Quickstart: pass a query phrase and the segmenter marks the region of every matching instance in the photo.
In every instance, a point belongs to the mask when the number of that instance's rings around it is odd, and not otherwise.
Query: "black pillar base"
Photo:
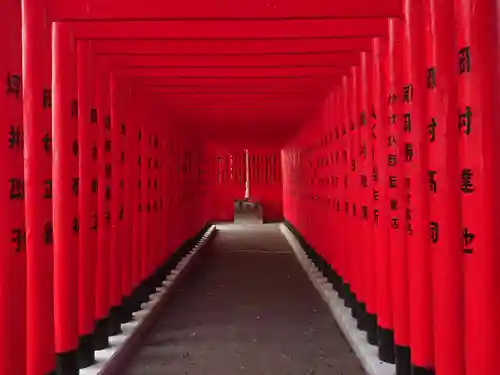
[[[56,375],[79,375],[79,372],[77,356],[77,350],[61,353],[56,353]]]
[[[411,375],[411,352],[409,347],[396,345],[395,348],[396,375]]]
[[[359,302],[357,308],[358,306],[357,317],[357,328],[360,330],[364,331],[368,331],[367,317],[366,304],[363,302]]]
[[[435,375],[435,370],[433,369],[426,368],[413,365],[411,365],[411,375]]]
[[[345,284],[341,278],[339,283],[337,292],[340,299],[344,300],[346,299],[346,288]]]
[[[107,317],[96,321],[96,327],[94,331],[93,340],[93,344],[94,350],[101,350],[105,349],[109,347],[108,321]]]
[[[88,335],[82,336],[79,339],[79,343],[77,355],[78,366],[80,369],[88,367],[95,363],[94,340],[93,333]]]
[[[115,306],[110,309],[110,311],[108,321],[108,335],[111,336],[117,335],[121,333],[122,332],[121,328],[120,319],[120,308],[119,306]]]
[[[367,313],[366,315],[367,333],[367,341],[372,345],[378,345],[378,337],[377,320],[377,316],[374,314]]]
[[[132,312],[133,314],[132,305],[132,300],[131,296],[127,296],[122,298],[122,301],[120,315],[120,323],[125,323],[130,322],[133,318]]]
[[[44,374],[47,375],[57,375],[56,372],[57,371],[53,371],[49,373]]]
[[[359,315],[360,309],[359,302],[356,296],[352,291],[349,298],[351,299],[351,300],[350,304],[352,305],[351,310],[351,316],[357,320],[359,319]]]
[[[347,307],[352,309],[354,305],[354,301],[355,299],[351,291],[349,283],[345,282],[344,285],[344,291],[343,293],[345,297],[344,300],[344,305]]]
[[[383,327],[378,326],[378,340],[379,352],[378,350],[379,359],[384,362],[394,364],[395,360],[394,332],[392,330],[381,328]]]

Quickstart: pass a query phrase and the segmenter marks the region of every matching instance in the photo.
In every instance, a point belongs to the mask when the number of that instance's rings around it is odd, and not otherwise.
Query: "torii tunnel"
[[[4,140],[0,150],[0,332],[0,375],[189,374],[497,375],[500,331],[500,230],[495,228],[500,201],[496,188],[500,172],[499,68],[500,4],[497,0],[187,0],[175,2],[156,0],[0,0],[0,126]],[[236,211],[246,205],[261,209],[258,223],[236,223]]]

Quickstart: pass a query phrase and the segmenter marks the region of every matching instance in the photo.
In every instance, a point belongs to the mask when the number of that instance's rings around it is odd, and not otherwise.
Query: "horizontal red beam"
[[[94,22],[72,22],[73,35],[78,39],[132,39],[136,38],[153,39],[165,39],[198,40],[219,39],[224,40],[241,39],[262,40],[277,39],[330,39],[350,37],[363,37],[386,36],[388,31],[387,20],[382,18],[364,19],[347,19],[292,20],[265,21],[261,20],[243,21],[228,20],[224,21],[148,21]]]
[[[47,0],[50,10],[49,15],[52,20],[71,19],[211,19],[235,18],[242,19],[264,18],[269,19],[312,18],[341,18],[364,17],[402,17],[402,2],[398,0],[311,0],[307,1],[297,0],[213,0],[209,1],[187,0],[172,2],[161,0],[145,0],[141,1],[131,0],[118,1],[114,0]]]
[[[188,69],[175,67],[173,68],[159,68],[137,67],[120,68],[115,71],[117,75],[129,77],[146,77],[155,78],[184,77],[205,79],[203,77],[217,77],[217,79],[223,79],[244,78],[249,79],[273,77],[274,80],[277,77],[299,77],[315,75],[316,77],[326,78],[339,75],[345,73],[347,69],[333,68],[329,66],[325,66],[309,67],[306,66],[302,67],[265,67],[259,68],[255,67],[239,68],[230,68],[226,67],[214,68],[198,68]]]
[[[165,67],[183,67],[188,68],[205,67],[218,68],[216,67],[273,66],[318,66],[322,65],[339,66],[347,66],[359,64],[360,58],[360,54],[355,52],[334,52],[325,54],[290,54],[268,55],[264,54],[258,55],[230,55],[226,56],[214,55],[175,55],[175,56],[163,55],[99,55],[100,58],[108,58],[114,65],[123,67],[132,66]]]
[[[239,40],[206,40],[202,41],[192,40],[153,40],[149,39],[137,40],[118,39],[114,40],[94,40],[92,44],[94,52],[98,54],[106,53],[154,54],[183,55],[187,56],[200,55],[222,55],[227,56],[238,55],[287,54],[301,54],[305,53],[312,54],[328,53],[334,51],[355,51],[371,49],[371,38],[354,38],[318,39],[303,38],[299,41],[287,39],[278,39],[256,40],[249,39]]]

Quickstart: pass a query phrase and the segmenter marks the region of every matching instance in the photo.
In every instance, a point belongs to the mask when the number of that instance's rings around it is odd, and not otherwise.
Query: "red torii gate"
[[[301,122],[317,109],[322,95],[312,95],[323,87],[326,79],[331,79],[332,85],[339,85],[342,76],[348,76],[353,51],[368,50],[373,36],[383,40],[386,34],[386,18],[401,18],[404,12],[410,31],[422,32],[421,9],[406,7],[403,13],[400,1],[369,2],[353,1],[336,4],[321,0],[304,3],[280,1],[261,3],[235,4],[229,1],[220,1],[215,4],[184,2],[170,6],[159,0],[139,3],[118,4],[114,1],[70,2],[59,0],[41,1],[23,0],[23,74],[25,157],[25,171],[28,283],[27,288],[28,374],[49,373],[54,367],[52,338],[51,284],[52,256],[47,235],[54,207],[54,223],[70,221],[68,207],[78,210],[77,200],[70,195],[78,164],[66,165],[73,156],[72,141],[76,133],[76,120],[71,117],[72,100],[77,98],[76,55],[69,42],[81,45],[90,39],[97,56],[132,52],[138,56],[108,56],[118,67],[119,77],[130,77],[136,99],[147,93],[153,94],[167,104],[178,99],[174,117],[179,123],[191,125],[211,115],[206,123],[218,128],[213,132],[219,136],[229,132],[228,140],[250,131],[254,123],[279,124],[280,129],[251,131],[260,137],[269,136],[283,139],[297,129]],[[465,213],[463,226],[483,247],[465,264],[466,300],[467,375],[491,373],[496,330],[488,327],[495,319],[494,285],[492,267],[496,259],[491,247],[496,243],[491,225],[497,205],[490,190],[481,195],[465,195],[464,204],[475,203]],[[471,50],[478,59],[481,69],[461,72],[460,87],[463,107],[472,106],[481,130],[477,138],[470,138],[473,148],[463,140],[461,171],[474,169],[480,182],[493,187],[491,165],[480,163],[497,157],[490,142],[497,137],[492,131],[494,120],[491,75],[495,75],[494,54],[487,49],[495,45],[489,19],[495,11],[491,2],[471,1],[459,4],[461,26],[459,44],[462,55]],[[261,41],[271,52],[340,50],[346,52],[335,54],[339,68],[313,66],[291,54],[288,61],[293,66],[275,73],[273,68],[238,68],[236,74],[222,75],[215,66],[174,68],[159,68],[154,65],[164,57],[144,57],[151,53],[183,53],[194,47],[202,53],[212,52],[206,45],[211,40],[228,60],[238,60],[229,55],[244,43],[259,52]],[[54,229],[56,310],[56,351],[61,360],[60,367],[75,368],[73,358],[67,354],[77,350],[78,331],[76,324],[74,282],[85,274],[76,272],[75,240],[67,241],[70,228],[65,231],[60,227]],[[434,365],[427,345],[432,334],[420,326],[422,314],[413,314],[406,328],[423,334],[415,345],[410,337],[395,344],[412,348],[413,365],[423,368]],[[442,334],[461,331],[456,327],[461,318],[449,313],[460,304],[460,289],[436,288],[436,301],[446,298],[448,305],[440,304],[436,316],[447,316]],[[0,350],[8,363],[5,373],[23,373],[24,361],[11,343],[14,325],[0,336]],[[461,340],[459,334],[446,349],[439,334],[436,340],[436,363],[441,357],[445,375],[453,356],[460,352]],[[234,93],[209,89],[199,100],[190,98],[210,81],[216,84],[220,81],[248,88],[231,104]],[[12,283],[22,280],[24,260],[20,257],[4,261],[13,268],[1,277]],[[429,301],[428,279],[410,279],[410,286],[416,286],[415,301]],[[436,0],[425,11],[443,23],[448,20],[435,10],[438,5],[452,10],[452,1]],[[55,49],[51,65],[51,21],[57,22],[55,28],[73,36],[53,34],[54,42],[68,50],[66,55]],[[438,263],[448,267],[443,284],[451,277],[456,281],[458,265],[451,256]],[[438,39],[447,31],[437,27],[433,48],[447,50],[453,46],[448,38]],[[54,145],[56,152],[53,172],[50,152],[45,151],[51,135],[51,105],[54,112]],[[22,292],[16,290],[15,307],[4,318],[23,315]],[[295,85],[299,80],[306,88],[302,97],[278,91]],[[270,94],[260,95],[253,84],[263,78],[273,89]],[[282,29],[272,27],[280,22],[291,23],[296,35],[280,34]],[[391,52],[402,41],[403,30],[394,30],[400,34],[389,36]],[[402,50],[388,58],[395,64],[402,62]],[[428,317],[429,311],[411,301],[409,305]],[[54,202],[46,197],[52,195],[47,183],[54,176]],[[339,104],[335,98],[325,103],[334,113]],[[287,101],[287,105],[265,104],[271,98]],[[421,188],[426,183],[420,169],[415,172]],[[239,116],[251,119],[238,128],[234,126]],[[485,220],[476,217],[475,207],[483,208]],[[63,69],[73,69],[74,79],[71,83]],[[400,76],[393,89],[399,92],[403,83]],[[407,60],[405,71],[413,72],[412,60]],[[441,61],[448,70],[452,65],[446,60],[437,60],[436,67]],[[186,93],[178,85],[194,85]],[[418,257],[420,266],[429,267],[428,262]],[[145,131],[161,133],[161,129],[149,127]],[[353,122],[358,113],[345,113]],[[114,190],[118,189],[119,179],[113,178]],[[50,73],[52,64],[54,68],[54,87]],[[127,68],[129,62],[142,68]],[[199,114],[191,114],[193,107],[198,108]],[[61,85],[67,84],[67,92],[61,91]],[[472,87],[472,77],[476,77],[476,87]],[[349,98],[354,99],[355,93],[348,91]],[[394,110],[401,116],[402,106]],[[112,163],[119,164],[114,153]],[[75,128],[67,133],[69,123]],[[91,56],[87,63],[96,63]],[[203,129],[194,125],[194,132]],[[474,4],[476,12],[469,12]],[[340,116],[340,123],[348,118]],[[453,211],[452,201],[447,207]],[[342,96],[343,105],[349,105]]]

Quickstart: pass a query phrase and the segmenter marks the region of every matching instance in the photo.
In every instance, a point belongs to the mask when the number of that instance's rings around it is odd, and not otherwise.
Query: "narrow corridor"
[[[187,374],[192,375],[212,374],[285,375],[360,375],[364,374],[356,357],[345,340],[326,305],[314,288],[276,224],[267,224],[263,226],[218,225],[219,231],[214,240],[204,251],[202,258],[163,308],[161,319],[154,324],[141,349],[131,361],[127,375]]]

